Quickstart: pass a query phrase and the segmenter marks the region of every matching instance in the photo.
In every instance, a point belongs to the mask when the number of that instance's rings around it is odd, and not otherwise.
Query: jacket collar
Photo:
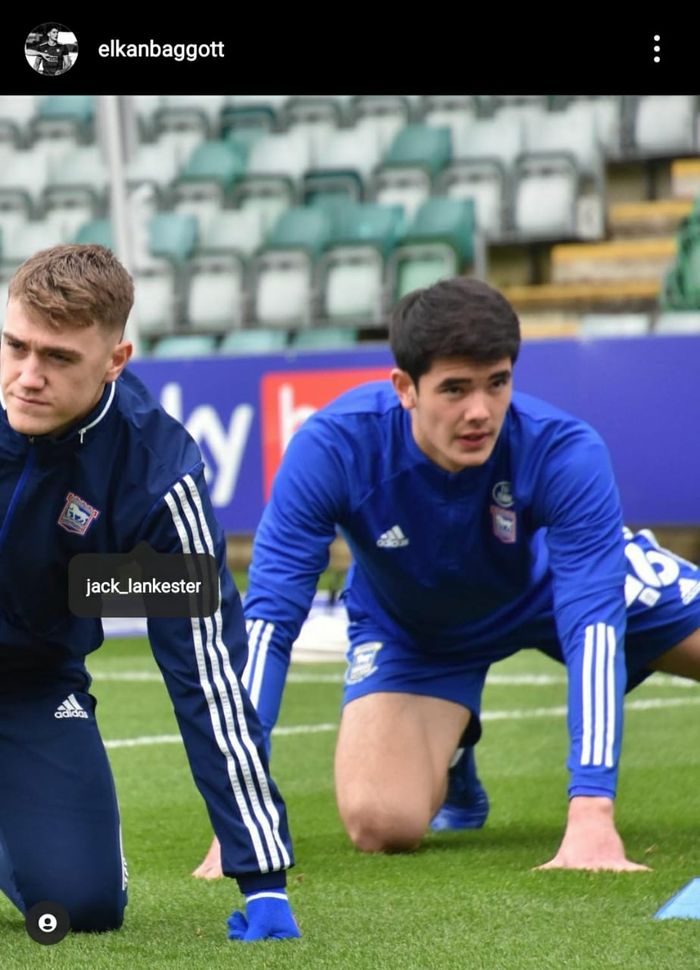
[[[28,441],[50,445],[60,445],[77,439],[79,444],[83,444],[87,433],[92,431],[102,423],[109,413],[116,396],[116,381],[106,384],[100,399],[94,409],[60,435],[45,435],[32,437],[25,435],[18,435]],[[3,419],[9,424],[4,398],[0,391],[0,401],[3,411]]]

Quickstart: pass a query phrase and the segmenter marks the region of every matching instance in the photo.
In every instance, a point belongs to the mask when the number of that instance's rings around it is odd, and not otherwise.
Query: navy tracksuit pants
[[[40,901],[58,902],[68,911],[73,931],[99,931],[115,929],[122,924],[126,899],[126,868],[123,860],[118,807],[111,770],[95,719],[95,700],[87,691],[87,675],[71,671],[40,683],[14,685],[6,680],[0,686],[0,887],[23,913]]]

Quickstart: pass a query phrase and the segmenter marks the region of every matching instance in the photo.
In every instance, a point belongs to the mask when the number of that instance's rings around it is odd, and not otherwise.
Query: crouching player
[[[605,446],[593,428],[541,400],[513,391],[512,380],[520,345],[519,320],[504,296],[480,281],[459,277],[407,295],[394,310],[389,337],[396,363],[390,381],[358,386],[309,418],[295,434],[285,454],[256,536],[245,608],[250,646],[247,682],[255,685],[254,702],[267,733],[276,721],[292,645],[307,614],[337,527],[348,542],[354,562],[344,595],[349,617],[349,661],[335,762],[336,795],[342,821],[353,843],[364,852],[410,850],[417,846],[428,828],[480,827],[486,818],[488,799],[477,778],[471,745],[479,738],[482,688],[491,663],[534,645],[567,664],[570,741],[568,819],[560,847],[547,866],[574,869],[643,870],[627,858],[613,818],[622,733],[624,693],[657,669],[700,680],[700,596],[687,595],[700,579],[699,569],[656,547],[650,534],[624,532],[619,497]],[[219,873],[216,841],[196,874],[211,877]]]
[[[0,693],[0,887],[23,913],[46,899],[63,906],[74,930],[103,931],[120,927],[127,898],[118,808],[111,772],[97,725],[84,656],[102,645],[101,620],[78,618],[69,611],[68,564],[79,553],[127,553],[143,542],[162,554],[209,553],[217,562],[220,606],[209,618],[149,619],[149,640],[170,694],[193,774],[222,847],[223,872],[235,878],[246,899],[246,910],[229,917],[229,937],[244,940],[300,936],[285,891],[286,870],[294,863],[284,802],[269,774],[262,728],[241,681],[248,650],[240,599],[226,567],[224,537],[211,509],[199,449],[184,428],[164,412],[140,381],[124,369],[133,349],[123,332],[133,301],[132,279],[110,251],[99,246],[62,245],[38,253],[22,264],[11,281],[0,352],[3,403],[0,418]]]

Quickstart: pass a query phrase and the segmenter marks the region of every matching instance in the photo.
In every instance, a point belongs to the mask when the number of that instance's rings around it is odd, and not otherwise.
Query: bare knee
[[[404,810],[393,810],[375,805],[358,805],[341,812],[342,819],[351,841],[360,851],[370,853],[388,853],[413,851],[418,847],[426,831],[428,821],[422,814],[408,812]]]

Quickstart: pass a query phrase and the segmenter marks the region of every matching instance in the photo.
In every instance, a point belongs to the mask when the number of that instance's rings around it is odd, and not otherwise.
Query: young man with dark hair
[[[48,75],[58,75],[63,73],[71,67],[70,56],[70,48],[66,45],[60,44],[58,40],[59,34],[59,29],[57,25],[49,25],[45,40],[33,48],[37,55],[33,64],[35,71]]]
[[[247,914],[234,913],[229,921],[229,937],[248,940],[299,936],[285,892],[285,875],[293,860],[284,803],[270,777],[261,726],[240,680],[246,660],[247,644],[240,599],[227,569],[224,537],[211,509],[200,451],[182,425],[170,418],[126,367],[133,348],[123,333],[134,298],[132,278],[109,250],[99,246],[61,245],[38,253],[22,264],[11,281],[0,350],[2,409],[0,413],[0,701],[0,887],[23,913],[46,899],[66,908],[73,930],[102,931],[120,927],[126,902],[126,869],[123,861],[118,807],[111,772],[96,721],[85,656],[102,645],[101,619],[79,618],[69,610],[69,564],[78,554],[127,554],[144,542],[159,554],[208,553],[216,563],[219,606],[212,614],[148,619],[149,640],[170,694],[193,774],[223,848],[224,872],[236,878],[247,902]]]
[[[470,745],[478,739],[482,688],[491,663],[534,645],[567,664],[569,682],[570,782],[568,819],[563,841],[548,867],[623,870],[644,869],[627,858],[613,818],[625,691],[658,669],[700,680],[700,597],[684,604],[678,580],[700,580],[700,570],[656,547],[649,535],[624,532],[618,493],[606,448],[591,426],[535,398],[512,390],[512,374],[520,343],[518,319],[505,297],[481,281],[459,277],[407,295],[394,309],[389,338],[396,361],[390,380],[355,388],[309,418],[291,439],[255,538],[245,610],[251,654],[245,675],[266,732],[275,724],[293,642],[306,615],[338,527],[354,557],[344,596],[349,618],[349,659],[335,765],[336,792],[341,818],[354,844],[364,852],[410,850],[418,845],[430,823],[437,828],[479,827],[489,806],[476,774]],[[213,876],[217,871],[216,844],[196,875]]]

